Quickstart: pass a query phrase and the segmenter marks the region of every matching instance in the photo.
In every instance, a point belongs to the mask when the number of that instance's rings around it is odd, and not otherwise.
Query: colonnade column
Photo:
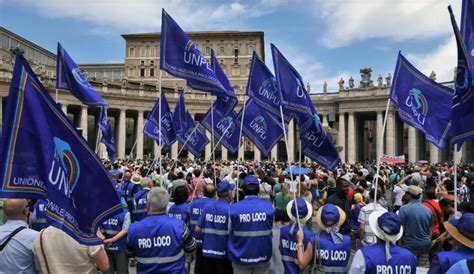
[[[355,125],[355,121],[354,112],[349,112],[348,121],[348,163],[353,164],[356,162],[356,142]]]
[[[294,156],[295,158],[295,136],[294,123],[294,119],[292,119],[289,124],[288,129],[288,143],[289,153],[288,158],[289,160],[294,162],[295,161]]]
[[[386,135],[386,151],[388,155],[390,155],[394,156],[396,153],[396,149],[395,145],[396,145],[395,117],[395,113],[389,111],[387,119],[386,130],[387,134]]]
[[[377,136],[376,145],[376,157],[379,157],[379,155],[378,155],[380,147],[383,142],[384,135],[383,134],[383,112],[381,111],[377,111],[376,126],[376,132]],[[382,154],[384,153],[384,149],[382,146]]]
[[[228,159],[228,150],[222,145],[221,144],[222,152],[222,159],[223,161],[227,161]]]
[[[417,137],[417,133],[416,129],[410,126],[408,129],[408,161],[413,163],[414,161],[415,163],[418,157]]]
[[[430,143],[429,145],[430,149],[430,163],[439,163],[440,161],[440,150],[434,145]]]
[[[278,159],[278,142],[271,151],[271,159],[277,161]]]
[[[88,141],[88,107],[86,106],[81,106],[81,107],[80,126],[82,130],[82,134],[84,138]]]
[[[338,146],[342,148],[340,152],[341,161],[345,163],[347,161],[346,159],[346,155],[345,140],[346,142],[345,133],[346,135],[345,126],[345,114],[346,113],[342,112],[340,113],[339,114],[339,119],[338,138]]]
[[[323,116],[322,123],[323,126],[327,127],[329,126],[328,119],[328,115],[321,115]]]
[[[176,141],[171,147],[171,158],[173,159],[177,159],[179,157],[178,152],[179,152],[178,141]]]
[[[120,159],[124,159],[125,157],[126,134],[126,110],[124,109],[120,109],[120,112],[118,122],[118,128],[117,149],[117,157]]]
[[[64,105],[62,102],[61,107],[61,109],[66,116],[67,116],[67,109],[68,105],[64,103]]]
[[[143,150],[144,140],[143,135],[144,121],[144,111],[142,110],[138,110],[137,124],[137,128],[136,130],[137,134],[136,147],[136,157],[140,159],[143,159]]]
[[[212,150],[212,142],[213,144],[212,140],[213,136],[212,136],[211,132],[210,132],[206,130],[206,135],[210,142],[209,143],[205,148],[205,159],[208,160],[213,160],[211,159],[210,158]]]
[[[259,161],[261,160],[261,154],[260,150],[256,147],[258,146],[253,145],[254,151],[254,160]]]

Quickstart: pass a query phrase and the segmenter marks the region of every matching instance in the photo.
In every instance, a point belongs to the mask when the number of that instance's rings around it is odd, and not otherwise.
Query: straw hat
[[[471,249],[474,249],[474,213],[465,213],[458,219],[452,218],[444,222],[444,225],[449,234],[456,240],[463,245]]]
[[[297,198],[296,202],[298,209],[298,214],[300,222],[304,223],[310,219],[312,215],[313,210],[311,204],[302,198]],[[287,213],[289,217],[293,222],[297,222],[297,215],[296,211],[295,200],[293,199],[287,204],[286,209]]]
[[[332,204],[327,204],[322,207],[317,211],[316,216],[316,222],[318,225],[322,230],[326,230],[327,227],[336,224],[335,226],[339,228],[341,226],[342,226],[346,219],[346,215],[344,211],[339,207]]]
[[[134,173],[131,179],[131,182],[135,184],[140,184],[142,180],[142,178],[138,173]]]

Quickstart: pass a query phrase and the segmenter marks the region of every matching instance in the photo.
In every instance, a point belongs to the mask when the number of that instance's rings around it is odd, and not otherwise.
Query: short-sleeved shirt
[[[376,237],[369,225],[369,219],[370,215],[374,212],[375,206],[374,208],[374,203],[370,203],[360,209],[360,211],[358,219],[359,224],[363,224],[365,225],[364,234],[361,242],[362,242],[363,246],[369,246],[375,244],[377,241]],[[387,210],[380,205],[378,203],[376,207],[377,211],[381,211],[386,212]]]
[[[395,186],[393,190],[393,191],[395,195],[395,200],[394,204],[397,206],[402,206],[403,204],[402,199],[405,193],[405,192],[401,187],[397,186]]]
[[[44,252],[42,252],[39,234],[34,244],[35,253],[39,263],[39,267],[43,273],[48,273],[45,262],[45,255],[49,267],[50,273],[89,273],[96,269],[95,268],[93,258],[97,255],[101,248],[101,245],[93,246],[89,246],[81,245],[71,237],[61,230],[53,226],[50,226],[43,230],[42,241]]]
[[[38,232],[34,230],[26,228],[16,234],[8,243],[0,253],[0,273],[35,273],[33,244]],[[0,244],[4,243],[10,234],[19,227],[28,227],[28,225],[25,221],[17,220],[10,220],[0,227]]]
[[[407,204],[401,207],[398,213],[401,219],[404,231],[404,234],[402,238],[405,247],[411,250],[420,251],[429,251],[431,247],[431,235],[433,223],[434,218],[432,213],[427,207],[423,205],[418,201],[412,200]]]

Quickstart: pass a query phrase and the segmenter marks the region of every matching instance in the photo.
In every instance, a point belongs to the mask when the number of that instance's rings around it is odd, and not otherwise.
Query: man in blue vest
[[[272,229],[274,218],[274,210],[270,202],[258,198],[259,184],[257,177],[253,175],[249,175],[245,177],[242,185],[245,198],[239,202],[230,206],[230,218],[228,247],[229,253],[229,257],[232,262],[234,273],[266,273],[269,267],[272,253]]]
[[[332,204],[327,204],[318,210],[316,216],[316,220],[321,232],[319,236],[316,236],[317,239],[315,253],[315,264],[325,273],[347,273],[349,258],[350,258],[351,244],[351,238],[347,235],[339,234],[339,228],[345,224],[346,218],[345,212],[340,208]]]
[[[474,213],[465,213],[458,219],[452,218],[445,222],[444,223],[445,228],[458,244],[457,250],[453,251],[440,252],[434,257],[428,273],[431,274],[444,273],[449,270],[449,268],[457,262],[464,259],[474,259]]]
[[[374,211],[369,218],[369,225],[376,236],[378,241],[375,245],[365,247],[357,251],[355,255],[349,272],[350,274],[361,273],[416,273],[416,265],[417,261],[415,255],[405,248],[398,247],[395,243],[403,236],[403,229],[400,218],[397,214],[390,212]]]
[[[32,229],[37,230],[35,231],[40,231],[50,225],[47,223],[46,206],[46,201],[43,199],[38,199],[34,205],[33,207],[33,211],[31,219],[32,225]]]
[[[134,203],[133,200],[134,195],[139,191],[139,185],[142,177],[137,174],[135,174],[132,179],[132,174],[130,171],[126,171],[124,174],[122,183],[121,184],[117,189],[119,196],[124,197],[126,201],[128,210],[132,212],[133,212]],[[134,214],[131,214],[131,219],[133,223],[135,219],[135,218]]]
[[[306,222],[312,217],[313,210],[311,204],[302,198],[298,198],[289,202],[286,209],[289,216],[292,222],[290,225],[285,226],[280,229],[280,236],[279,247],[284,268],[286,274],[300,273],[300,270],[305,269],[312,261],[315,244],[315,237],[314,233],[305,227]]]
[[[233,194],[232,190],[235,188],[235,184],[230,184],[228,181],[224,180],[217,185],[217,193],[219,200],[208,203],[203,209],[197,224],[196,227],[196,232],[202,233],[202,273],[228,274],[233,272],[232,266],[228,258],[228,245],[228,232],[230,203],[233,199]]]
[[[185,257],[184,252],[189,253],[194,251],[196,247],[195,239],[192,236],[186,224],[182,221],[175,218],[167,217],[166,210],[169,200],[169,194],[163,187],[157,187],[150,190],[148,197],[148,215],[141,221],[134,223],[130,226],[128,237],[128,245],[131,246],[136,255],[137,265],[137,273],[174,273],[185,274]]]
[[[202,237],[201,233],[197,233],[195,229],[202,212],[203,208],[214,201],[215,193],[215,189],[214,184],[205,184],[203,193],[204,195],[202,198],[196,199],[192,201],[189,207],[190,219],[190,223],[189,228],[193,236],[196,240],[197,248],[196,247],[195,265],[194,270],[195,274],[207,273],[203,271],[203,266],[201,262],[202,260]]]
[[[180,186],[175,189],[175,190],[173,194],[174,199],[174,203],[168,210],[168,216],[174,218],[181,220],[187,224],[189,224],[189,204],[187,201],[188,197],[187,190],[185,186]]]
[[[141,184],[142,189],[135,194],[133,199],[134,203],[134,209],[135,221],[139,221],[146,217],[147,211],[147,199],[148,193],[152,187],[153,183],[152,179],[147,178],[143,178]]]
[[[131,218],[124,198],[122,198],[122,212],[108,219],[100,226],[100,230],[105,238],[104,243],[109,261],[110,269],[106,272],[111,274],[116,273],[120,274],[124,273],[128,273],[128,267],[127,248],[126,244],[128,231],[131,222]]]

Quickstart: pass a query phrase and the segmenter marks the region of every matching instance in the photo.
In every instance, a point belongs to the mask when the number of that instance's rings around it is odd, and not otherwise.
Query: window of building
[[[239,54],[239,50],[240,49],[236,48],[234,50],[234,57],[237,58]]]
[[[219,49],[219,54],[221,55],[225,55],[225,47],[224,46],[220,46]]]
[[[134,73],[134,68],[129,68],[128,71],[128,76],[132,77],[135,76]]]
[[[240,74],[240,69],[238,68],[233,68],[232,71],[232,76],[239,76]]]
[[[150,47],[150,57],[155,57],[155,47]]]
[[[152,59],[150,62],[150,66],[154,66],[154,61]]]
[[[152,77],[156,76],[154,74],[154,68],[150,68],[150,75],[148,76]]]
[[[140,68],[140,77],[144,77],[145,75],[145,68]]]
[[[145,47],[140,47],[140,57],[144,57],[145,55],[145,49],[146,51]]]
[[[142,59],[140,63],[142,67],[143,66],[145,65],[145,61],[143,60]]]

